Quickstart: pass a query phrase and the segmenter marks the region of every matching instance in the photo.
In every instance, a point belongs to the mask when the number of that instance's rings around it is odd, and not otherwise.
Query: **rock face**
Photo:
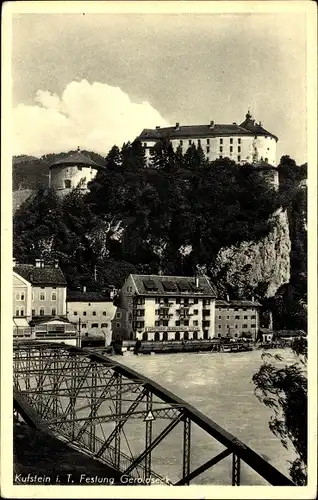
[[[291,241],[290,241],[288,220],[286,212],[282,211],[273,215],[274,223],[274,228],[266,237],[257,242],[243,242],[239,245],[221,249],[218,254],[214,265],[210,272],[212,277],[220,291],[225,288],[231,288],[236,291],[239,296],[245,297],[257,290],[262,290],[261,294],[265,297],[270,297],[274,296],[279,287],[284,284],[289,282],[290,276],[290,261]]]

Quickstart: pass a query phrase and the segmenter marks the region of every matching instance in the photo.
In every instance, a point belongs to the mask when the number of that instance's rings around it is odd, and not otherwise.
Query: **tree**
[[[302,486],[307,484],[307,379],[306,372],[307,350],[307,338],[299,338],[293,342],[292,349],[296,357],[296,362],[290,365],[281,366],[283,359],[280,355],[273,355],[266,353],[262,354],[263,363],[258,372],[253,375],[254,391],[257,398],[274,412],[269,421],[269,429],[280,439],[283,446],[287,449],[291,443],[298,457],[291,464],[290,475],[295,484]]]

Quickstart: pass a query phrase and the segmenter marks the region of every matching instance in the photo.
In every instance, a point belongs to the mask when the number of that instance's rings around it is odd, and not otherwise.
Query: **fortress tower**
[[[78,185],[83,192],[87,191],[87,184],[95,177],[98,170],[103,167],[92,160],[81,152],[79,146],[76,153],[67,155],[66,157],[53,163],[50,167],[50,184],[53,189],[55,189],[58,195],[63,196],[67,194]]]

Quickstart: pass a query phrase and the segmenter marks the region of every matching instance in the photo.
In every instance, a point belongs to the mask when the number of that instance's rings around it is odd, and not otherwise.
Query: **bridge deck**
[[[14,438],[13,442],[14,448],[14,484],[22,484],[23,478],[27,478],[30,473],[29,480],[38,478],[35,484],[44,484],[40,478],[50,478],[49,484],[62,485],[70,484],[75,485],[87,485],[102,484],[95,482],[86,482],[93,480],[97,476],[105,485],[110,484],[126,485],[120,482],[121,473],[110,467],[70,447],[53,436],[46,433],[39,429],[32,428],[23,423],[16,423],[14,427]]]

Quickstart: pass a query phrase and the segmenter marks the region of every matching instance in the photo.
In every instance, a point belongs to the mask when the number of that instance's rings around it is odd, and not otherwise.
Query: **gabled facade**
[[[31,292],[31,299],[28,304],[28,317],[36,318],[37,317],[51,316],[53,317],[57,316],[66,317],[66,280],[57,262],[53,265],[46,265],[42,259],[36,259],[35,265],[31,264],[16,264],[13,268],[15,280],[19,279],[21,283],[24,281],[30,284],[28,289],[29,297]],[[14,297],[18,296],[20,285],[14,283]],[[18,308],[18,300],[15,297],[14,306]],[[31,311],[29,305],[29,304],[31,304]]]
[[[123,318],[121,320],[121,327],[126,333],[126,338],[161,341],[170,340],[210,339],[214,337],[215,328],[215,291],[206,277],[185,277],[130,274],[121,290]]]

